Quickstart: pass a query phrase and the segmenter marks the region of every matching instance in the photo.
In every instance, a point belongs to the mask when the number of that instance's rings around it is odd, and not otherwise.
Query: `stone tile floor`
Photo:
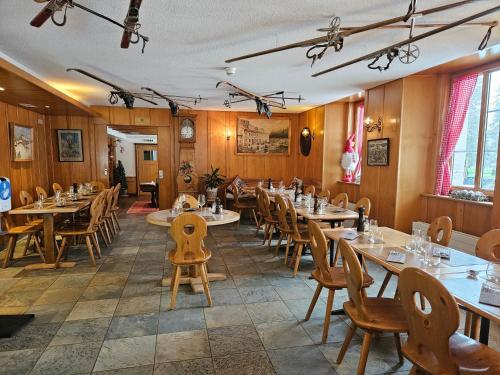
[[[274,257],[274,251],[262,245],[262,234],[255,236],[255,227],[243,224],[238,232],[232,225],[210,229],[206,244],[214,253],[208,268],[213,272],[226,272],[228,280],[210,283],[214,306],[208,309],[204,295],[193,295],[187,287],[182,286],[175,311],[169,311],[170,290],[161,286],[161,278],[170,275],[171,268],[166,259],[166,253],[175,246],[164,228],[148,225],[142,215],[122,215],[120,219],[122,230],[111,247],[105,249],[97,267],[91,267],[84,248],[71,248],[70,259],[77,259],[78,265],[72,269],[24,271],[22,266],[37,259],[23,260],[0,272],[0,314],[32,312],[37,317],[11,339],[0,339],[0,374],[232,374],[352,374],[356,372],[360,348],[360,335],[355,337],[342,365],[336,365],[335,360],[343,340],[348,321],[345,317],[332,317],[327,345],[320,344],[325,308],[326,292],[322,295],[309,322],[302,321],[315,288],[315,282],[307,278],[313,267],[312,257],[306,256],[302,261],[299,275],[295,279],[284,264],[282,250],[279,257]],[[372,343],[366,374],[409,373],[409,362],[399,366],[392,337],[378,336]],[[368,293],[375,295],[385,275],[382,269],[372,264],[369,268],[376,281]],[[494,325],[491,332],[491,345],[500,350],[500,328]],[[335,308],[340,308],[347,295],[342,290],[335,295]],[[394,292],[396,280],[392,280],[386,293],[390,295]]]

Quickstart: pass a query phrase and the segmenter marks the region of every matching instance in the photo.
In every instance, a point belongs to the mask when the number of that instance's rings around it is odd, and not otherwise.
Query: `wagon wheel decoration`
[[[420,51],[417,45],[413,44],[408,44],[400,48],[399,53],[399,59],[402,63],[406,64],[410,64],[417,60],[420,54]]]

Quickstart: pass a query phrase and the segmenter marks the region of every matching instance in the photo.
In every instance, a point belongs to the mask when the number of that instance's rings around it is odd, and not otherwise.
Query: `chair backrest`
[[[87,228],[88,231],[92,231],[95,230],[97,225],[105,210],[104,209],[107,204],[107,199],[108,193],[105,191],[101,191],[98,195],[93,201],[90,208],[90,219],[89,224]]]
[[[40,187],[42,186],[38,186],[35,188],[37,195],[37,200],[41,195],[45,200],[48,196],[48,195],[44,188]]]
[[[330,190],[326,189],[323,189],[318,195],[319,198],[326,198],[326,201],[329,202],[330,202],[331,195]]]
[[[449,340],[459,327],[459,310],[455,300],[448,291],[438,280],[422,270],[415,268],[406,268],[400,274],[398,287],[402,304],[409,328],[409,333],[406,345],[409,352],[420,353],[425,349],[433,354],[443,371],[438,372],[444,374],[459,375],[458,368],[450,353]],[[430,304],[431,312],[424,312],[416,305],[416,292],[426,298]]]
[[[340,239],[338,246],[342,257],[345,277],[350,301],[352,302],[357,311],[358,315],[362,318],[368,319],[369,318],[366,312],[364,304],[364,297],[365,297],[362,286],[363,286],[363,273],[361,264],[355,252],[345,239]]]
[[[105,186],[103,182],[99,181],[91,181],[90,184],[92,191],[99,192],[105,190]]]
[[[341,193],[336,196],[333,199],[331,203],[335,206],[345,208],[347,208],[348,204],[348,195],[345,193]]]
[[[105,203],[104,215],[109,217],[113,202],[113,188],[103,190],[106,192],[105,199]]]
[[[0,214],[0,220],[4,221],[3,222],[3,229],[5,229],[6,228],[8,232],[16,227],[16,225],[11,215],[7,212],[3,212],[1,213]]]
[[[119,208],[119,198],[121,187],[121,183],[119,183],[114,187],[113,192],[113,199],[112,208],[115,209]]]
[[[490,261],[500,261],[500,229],[492,229],[486,233],[481,236],[476,245],[475,251],[477,256]]]
[[[185,202],[184,203],[183,208],[186,208],[186,206],[189,208],[198,208],[198,199],[193,196],[188,194],[184,194],[185,198]],[[173,205],[174,208],[179,202],[180,198],[180,197],[181,196],[177,197]]]
[[[25,206],[33,203],[33,197],[27,191],[23,190],[21,190],[19,194],[20,201],[22,206]]]
[[[268,218],[272,216],[271,210],[270,199],[268,194],[265,190],[261,190],[260,196],[261,202],[262,207],[263,211],[262,213],[264,217],[268,217]]]
[[[319,226],[315,221],[310,220],[308,223],[308,227],[310,236],[310,242],[311,252],[313,257],[315,268],[321,279],[327,282],[331,281],[330,268],[327,261],[327,241],[325,236],[323,232]]]
[[[364,215],[367,217],[369,217],[370,212],[371,208],[371,202],[369,198],[365,197],[363,197],[357,201],[355,208],[356,213],[358,209],[358,208],[363,207],[365,210]]]
[[[55,181],[52,185],[52,188],[55,195],[57,191],[58,192],[62,192],[61,193],[63,192],[63,187],[62,189],[61,185],[56,182]]]
[[[255,193],[257,208],[257,212],[261,214],[262,214],[263,210],[262,208],[262,204],[260,194],[261,196],[262,188],[258,186],[255,189]]]
[[[427,235],[431,237],[431,242],[439,244],[443,246],[448,246],[451,239],[452,233],[452,221],[450,217],[446,216],[441,216],[434,219],[428,228]]]
[[[180,262],[199,261],[205,258],[205,253],[203,249],[203,240],[207,234],[207,225],[205,220],[200,216],[193,213],[183,213],[175,218],[172,223],[170,230],[170,234],[176,243],[176,248],[173,257],[173,262]]]
[[[234,204],[238,205],[240,203],[239,200],[240,191],[238,187],[238,185],[233,182],[231,185],[231,189],[233,196],[234,200]]]
[[[289,231],[292,229],[287,218],[289,210],[288,206],[292,203],[287,201],[279,194],[275,196],[275,202],[277,206],[278,210],[279,229],[282,230]]]
[[[310,185],[306,187],[305,188],[303,192],[304,195],[311,194],[314,198],[316,189],[314,185]]]

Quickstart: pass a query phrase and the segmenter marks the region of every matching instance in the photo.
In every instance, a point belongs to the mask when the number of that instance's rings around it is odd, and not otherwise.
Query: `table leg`
[[[482,317],[481,319],[480,328],[479,342],[485,345],[488,345],[489,338],[490,320],[486,318]]]

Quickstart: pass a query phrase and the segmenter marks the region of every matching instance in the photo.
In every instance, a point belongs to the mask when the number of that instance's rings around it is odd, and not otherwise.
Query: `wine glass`
[[[489,287],[496,290],[500,291],[500,262],[496,261],[492,261],[488,263],[488,264],[486,272],[486,277],[488,284]]]
[[[200,194],[198,197],[198,204],[200,208],[203,208],[206,202],[206,198],[204,194]]]

